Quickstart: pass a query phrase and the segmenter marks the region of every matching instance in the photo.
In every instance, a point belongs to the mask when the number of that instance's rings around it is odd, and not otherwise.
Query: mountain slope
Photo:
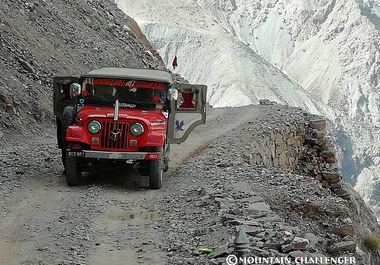
[[[342,0],[255,1],[243,0],[230,1],[206,0],[156,1],[141,1],[137,4],[130,0],[116,0],[117,4],[123,11],[136,19],[169,68],[174,57],[177,56],[179,66],[174,70],[192,82],[206,83],[209,87],[208,101],[215,107],[245,105],[258,102],[259,98],[268,98],[283,103],[304,108],[310,112],[322,114],[332,120],[336,130],[335,135],[339,150],[345,180],[356,186],[363,196],[376,212],[380,215],[378,188],[378,173],[380,169],[380,134],[379,123],[380,115],[379,66],[379,19],[377,15],[380,6],[378,1]]]
[[[6,143],[8,139],[17,136],[25,137],[29,134],[42,134],[46,125],[51,126],[54,119],[52,112],[52,77],[59,75],[78,75],[103,66],[132,66],[164,68],[161,58],[153,51],[143,45],[140,41],[139,29],[135,22],[118,9],[116,5],[108,1],[79,0],[75,1],[68,0],[62,1],[35,1],[5,0],[0,2],[0,53],[1,57],[0,74],[0,144]]]

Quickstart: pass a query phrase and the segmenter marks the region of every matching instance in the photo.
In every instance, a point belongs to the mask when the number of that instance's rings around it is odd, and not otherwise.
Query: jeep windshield
[[[87,105],[113,107],[117,98],[119,101],[119,106],[122,108],[138,108],[149,109],[154,108],[158,105],[164,105],[166,102],[167,86],[163,83],[141,81],[125,80],[113,79],[86,78],[83,82],[83,89],[80,98],[80,103]]]

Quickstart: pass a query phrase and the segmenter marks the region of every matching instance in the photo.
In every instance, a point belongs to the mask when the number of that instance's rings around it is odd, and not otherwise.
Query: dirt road
[[[192,189],[182,185],[174,178],[177,168],[189,157],[199,152],[218,137],[230,131],[249,119],[253,119],[257,113],[253,106],[248,113],[246,108],[234,108],[212,109],[208,111],[207,124],[197,128],[185,143],[172,147],[171,169],[164,177],[163,189],[149,191],[147,179],[135,175],[130,167],[100,174],[88,174],[83,185],[76,187],[68,187],[63,176],[59,176],[62,170],[59,157],[59,150],[55,148],[55,140],[52,136],[48,142],[34,142],[29,145],[9,146],[3,150],[0,156],[2,182],[0,188],[1,205],[0,222],[0,265],[21,264],[121,264],[125,265],[145,263],[154,264],[167,264],[166,253],[161,252],[160,240],[163,236],[160,231],[160,217],[169,209],[180,212],[180,208],[172,207],[170,197],[174,191]],[[48,136],[52,131],[44,133]]]

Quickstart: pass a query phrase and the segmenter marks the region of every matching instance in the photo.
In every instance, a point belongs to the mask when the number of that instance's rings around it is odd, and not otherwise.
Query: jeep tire
[[[165,151],[163,155],[163,163],[164,167],[163,171],[166,172],[169,170],[169,162],[170,148],[170,144],[167,144],[167,147],[164,149]]]
[[[74,107],[72,106],[66,106],[63,111],[62,130],[62,143],[63,149],[67,149],[68,145],[68,143],[66,140],[66,134],[68,127],[72,125],[74,122],[75,114]]]
[[[160,155],[160,159],[156,160],[153,160],[149,161],[148,165],[149,175],[149,180],[150,188],[153,189],[160,189],[162,186],[163,177],[164,167],[164,159],[162,149],[160,149],[161,153]]]
[[[69,186],[77,186],[81,180],[82,172],[81,162],[82,158],[66,156],[66,181]],[[71,142],[68,147],[70,150],[73,145]]]
[[[73,124],[75,115],[74,107],[72,106],[66,106],[63,112],[63,116],[61,132],[62,154],[62,162],[64,166],[65,170],[64,172],[66,172],[66,150],[68,146],[68,142],[66,140],[66,133],[69,126]]]
[[[163,161],[163,168],[164,166],[163,172],[167,172],[169,169],[169,161],[168,157],[165,157]]]

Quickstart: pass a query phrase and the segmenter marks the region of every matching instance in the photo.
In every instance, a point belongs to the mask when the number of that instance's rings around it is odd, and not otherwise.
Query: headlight
[[[132,135],[137,137],[138,136],[142,135],[144,131],[144,128],[142,124],[138,123],[135,123],[131,125],[130,130],[130,131]]]
[[[102,127],[101,128],[101,124],[100,122],[96,120],[93,120],[89,122],[87,126],[88,131],[93,134],[96,134],[100,132]]]

